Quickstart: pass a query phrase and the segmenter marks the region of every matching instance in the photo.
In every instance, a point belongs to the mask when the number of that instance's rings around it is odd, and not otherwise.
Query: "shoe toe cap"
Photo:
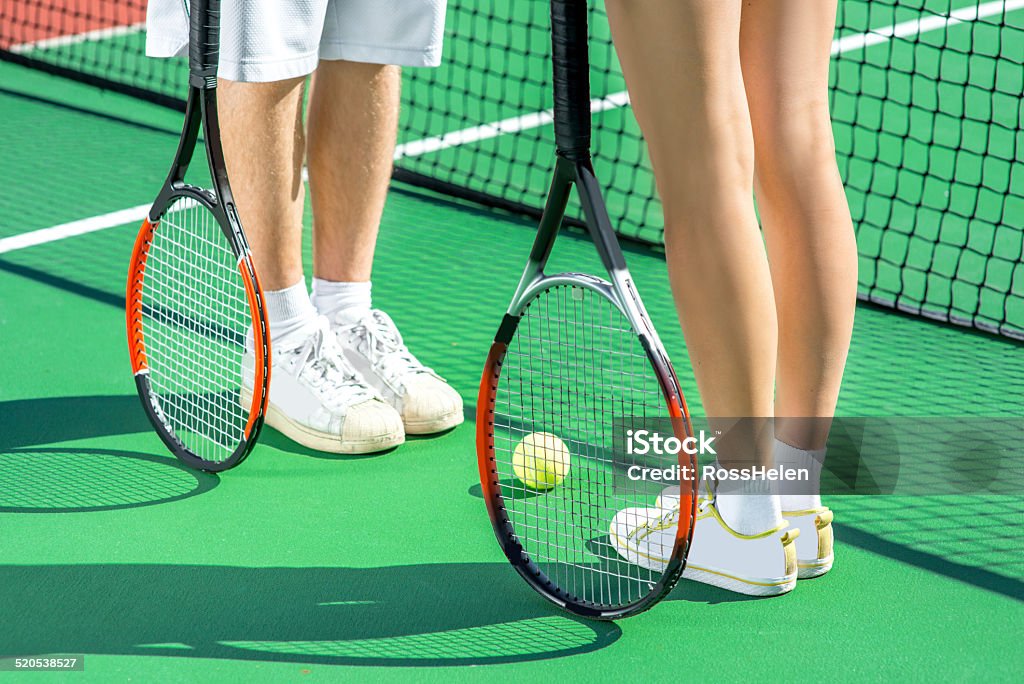
[[[400,444],[404,435],[401,417],[390,405],[378,399],[371,399],[349,407],[344,416],[340,433],[343,442],[365,442],[373,440],[390,441],[397,440]]]
[[[461,396],[450,386],[442,380],[428,375],[422,375],[405,382],[406,391],[402,403],[402,416],[408,428],[421,427],[425,429],[438,430],[445,429],[461,423],[463,419],[463,404]]]

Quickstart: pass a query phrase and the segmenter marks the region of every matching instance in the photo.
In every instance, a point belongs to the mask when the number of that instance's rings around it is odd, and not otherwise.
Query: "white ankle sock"
[[[716,506],[724,522],[734,531],[746,535],[758,534],[779,527],[784,521],[781,515],[780,497],[773,493],[773,483],[766,479],[743,481],[737,484],[730,484],[730,493],[716,494]]]
[[[303,339],[312,332],[316,325],[318,315],[310,300],[304,279],[292,286],[281,290],[265,292],[266,310],[270,331],[271,343],[276,347],[280,346],[287,347]]]
[[[781,495],[781,509],[788,512],[809,510],[821,507],[821,500],[819,491],[821,471],[826,449],[814,450],[802,450],[776,439],[774,445],[774,457],[776,466],[794,468],[804,468],[808,470],[810,491],[806,493],[788,494]],[[798,483],[802,488],[806,483]]]
[[[372,305],[370,281],[360,282],[339,282],[313,278],[312,303],[319,313],[330,317],[345,309],[357,309],[369,311]]]

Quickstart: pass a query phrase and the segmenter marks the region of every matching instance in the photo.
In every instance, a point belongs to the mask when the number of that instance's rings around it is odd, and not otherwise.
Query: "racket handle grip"
[[[189,9],[190,32],[189,37],[189,54],[190,84],[195,87],[209,89],[216,87],[217,70],[219,58],[220,0],[190,0]]]
[[[591,124],[588,38],[588,0],[551,0],[551,11],[553,58],[554,124],[557,150],[560,155],[572,161],[584,160],[590,157]]]

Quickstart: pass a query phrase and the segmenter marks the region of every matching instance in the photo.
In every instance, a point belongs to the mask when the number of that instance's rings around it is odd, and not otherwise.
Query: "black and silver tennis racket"
[[[593,618],[612,619],[639,613],[666,596],[681,575],[696,515],[695,480],[683,483],[679,515],[665,517],[675,530],[670,547],[659,550],[666,562],[659,570],[628,562],[615,549],[610,538],[612,518],[623,509],[654,506],[650,487],[627,477],[629,460],[615,442],[615,420],[670,419],[677,437],[685,438],[692,429],[676,376],[634,286],[607,213],[590,159],[590,103],[586,0],[554,0],[551,7],[554,61],[554,118],[557,153],[553,181],[526,269],[493,343],[482,378],[477,411],[478,459],[483,492],[498,541],[511,563],[536,591],[568,611]],[[608,280],[582,273],[545,274],[544,269],[563,218],[573,184],[577,187],[588,231],[606,269]],[[681,452],[679,466],[695,466],[695,459]]]
[[[187,465],[208,471],[223,471],[240,463],[255,445],[266,409],[270,372],[270,348],[262,294],[229,186],[220,139],[216,97],[220,0],[192,0],[190,9],[189,90],[183,129],[171,170],[138,234],[128,274],[126,315],[131,362],[137,389],[150,421],[168,448]],[[192,186],[184,181],[202,126],[211,181],[210,189]]]

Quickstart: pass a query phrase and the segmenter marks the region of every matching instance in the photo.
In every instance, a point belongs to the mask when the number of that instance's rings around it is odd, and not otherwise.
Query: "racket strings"
[[[180,199],[164,214],[148,249],[142,293],[145,341],[150,383],[169,427],[188,450],[205,461],[218,462],[228,459],[242,441],[250,412],[239,402],[245,334],[251,318],[246,291],[237,266],[238,260],[213,213],[192,199]]]
[[[667,408],[657,376],[632,326],[616,305],[601,294],[583,287],[557,286],[540,293],[525,310],[504,359],[495,402],[495,460],[506,509],[513,528],[525,551],[557,586],[583,601],[604,606],[619,606],[635,602],[648,593],[662,574],[625,561],[609,543],[611,519],[623,508],[654,506],[650,489],[625,477],[627,462],[616,450],[614,417],[629,420],[667,417]],[[566,479],[548,491],[536,491],[518,479],[513,466],[514,451],[525,436],[537,432],[551,433],[567,446],[571,462]],[[667,559],[672,547],[663,550]]]

